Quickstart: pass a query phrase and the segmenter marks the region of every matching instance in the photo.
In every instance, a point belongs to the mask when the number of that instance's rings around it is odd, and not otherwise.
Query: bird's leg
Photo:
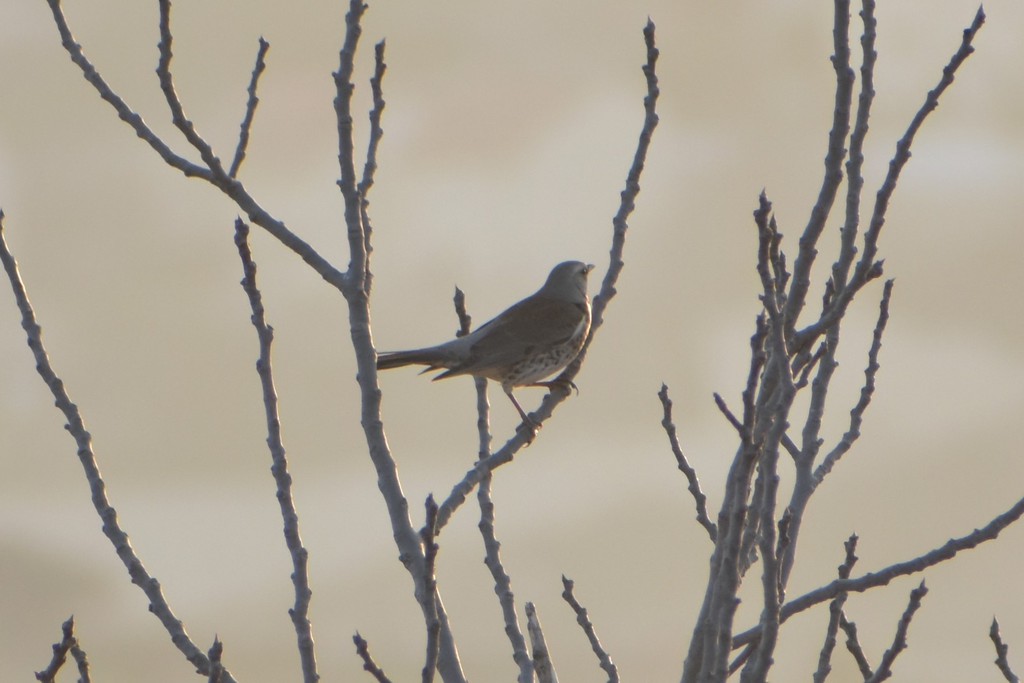
[[[524,426],[532,433],[530,434],[535,435],[537,430],[541,428],[541,424],[536,422],[532,419],[529,416],[521,406],[513,394],[511,386],[503,386],[503,390],[509,398],[520,415]],[[532,435],[531,437],[530,441],[532,441]]]

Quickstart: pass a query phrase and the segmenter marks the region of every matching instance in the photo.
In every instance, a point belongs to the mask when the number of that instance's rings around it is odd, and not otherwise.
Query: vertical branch
[[[528,623],[528,631],[533,651],[533,666],[539,683],[557,683],[558,679],[545,639],[542,627],[536,612],[533,602],[527,602],[525,607]]]
[[[441,626],[438,612],[440,608],[435,575],[435,565],[438,548],[435,538],[437,507],[432,495],[428,495],[425,506],[425,513],[426,521],[421,534],[425,555],[427,592],[423,608],[427,615],[427,634],[426,659],[422,672],[422,683],[432,683],[436,671],[440,645],[439,642]]]
[[[351,105],[354,88],[353,77],[355,53],[362,31],[360,22],[367,5],[361,0],[350,0],[349,9],[345,17],[346,31],[339,57],[339,68],[334,74],[336,97],[334,101],[338,131],[340,177],[337,183],[341,191],[345,206],[344,214],[350,250],[350,261],[348,276],[354,287],[354,292],[349,292],[349,297],[358,294],[365,296],[367,271],[366,237],[362,220],[360,192],[357,187],[354,157],[353,120]]]
[[[247,90],[248,96],[245,112],[240,128],[239,138],[229,172],[230,177],[236,178],[245,157],[256,108],[259,102],[257,94],[257,88],[259,80],[266,67],[265,57],[271,45],[261,36],[259,42],[259,47],[249,86]]]
[[[518,683],[532,683],[534,679],[534,669],[516,613],[514,594],[511,587],[511,580],[505,569],[500,556],[500,543],[496,537],[494,525],[494,506],[491,495],[492,475],[488,472],[481,480],[477,489],[477,497],[481,515],[478,527],[484,542],[485,554],[484,562],[491,574],[505,626],[504,630],[513,649],[513,659],[519,668]],[[490,455],[491,434],[489,424],[489,403],[487,393],[487,379],[474,378],[477,397],[479,447],[478,452],[478,462],[483,461]],[[464,336],[471,331],[471,318],[466,309],[464,292],[456,286],[454,304],[460,327],[455,336]]]
[[[817,254],[817,243],[830,213],[842,178],[842,161],[846,152],[844,144],[849,131],[854,73],[850,65],[849,30],[849,0],[835,0],[833,36],[834,52],[832,62],[836,75],[836,87],[834,101],[832,129],[829,134],[827,151],[824,163],[825,171],[818,197],[806,227],[799,240],[799,251],[794,265],[792,281],[784,315],[787,337],[791,335],[805,302],[810,283],[811,270]]]
[[[927,117],[937,106],[941,95],[951,85],[958,70],[974,50],[972,43],[985,21],[984,9],[979,7],[972,23],[963,33],[961,45],[944,68],[939,83],[927,93],[925,101],[915,115],[904,134],[896,144],[896,151],[889,163],[889,170],[877,194],[868,230],[864,234],[862,254],[846,287],[836,293],[829,305],[818,320],[799,331],[791,347],[795,349],[803,348],[843,316],[850,302],[864,285],[882,274],[882,262],[876,259],[879,239],[890,201],[902,170],[911,157],[910,149],[914,139]]]
[[[370,130],[369,140],[362,178],[357,187],[360,203],[360,213],[363,227],[364,245],[367,261],[364,289],[368,295],[372,285],[372,274],[370,270],[368,260],[373,249],[371,241],[372,227],[368,212],[368,194],[374,182],[374,175],[377,168],[376,154],[383,132],[381,121],[385,103],[383,98],[382,83],[386,68],[384,60],[385,41],[381,40],[375,46],[375,70],[370,82],[373,104],[369,114]]]
[[[875,47],[877,32],[877,21],[874,16],[875,0],[862,0],[861,16],[864,28],[861,38],[862,55],[860,91],[854,127],[850,137],[849,158],[846,165],[847,181],[846,214],[844,224],[841,229],[840,255],[833,267],[832,280],[835,289],[845,288],[850,267],[857,251],[855,243],[859,228],[861,200],[864,182],[862,171],[864,158],[863,149],[869,126],[870,111],[874,98],[874,69],[877,59]]]
[[[830,618],[826,630],[826,634],[820,654],[818,667],[813,677],[813,683],[824,683],[831,670],[831,659],[836,643],[838,630],[842,621],[844,607],[847,597],[847,593],[840,593],[830,602],[829,609]],[[855,553],[858,537],[854,533],[844,544],[846,553],[844,561],[839,567],[838,573],[840,579],[849,578],[852,569],[858,558]]]
[[[367,6],[360,0],[351,0],[345,18],[346,28],[345,37],[339,55],[339,68],[334,74],[336,93],[334,102],[338,133],[340,177],[338,183],[345,205],[345,222],[350,250],[350,262],[343,290],[348,305],[350,334],[357,362],[357,375],[361,396],[361,421],[371,458],[378,476],[378,485],[386,504],[394,538],[404,565],[413,579],[416,598],[421,607],[428,633],[437,622],[439,630],[439,652],[437,656],[437,669],[445,683],[465,681],[454,640],[425,556],[421,538],[412,525],[408,503],[402,490],[395,461],[389,449],[380,415],[381,393],[377,380],[375,351],[373,347],[369,310],[369,281],[366,225],[363,220],[363,200],[356,182],[351,104],[354,87],[353,78],[355,54],[362,31],[360,21]],[[375,73],[378,84],[383,73],[382,47]],[[367,192],[372,176],[372,164],[365,178]],[[375,108],[383,107],[382,100],[375,100]],[[436,534],[440,526],[435,524],[432,533]],[[376,153],[375,142],[370,151]]]
[[[621,194],[620,206],[613,220],[613,234],[609,265],[599,293],[593,298],[592,323],[589,336],[591,339],[603,321],[603,312],[611,298],[615,295],[615,284],[624,265],[622,258],[629,217],[635,207],[635,201],[640,191],[640,179],[654,131],[660,121],[655,107],[660,93],[655,65],[660,54],[655,42],[655,24],[649,19],[643,30],[648,59],[642,68],[647,86],[647,93],[644,99],[645,116],[633,162],[627,174],[626,184]],[[574,363],[578,366],[589,345],[589,340]]]
[[[256,366],[262,389],[268,435],[267,440],[272,459],[271,471],[277,485],[277,496],[283,521],[285,540],[293,565],[291,577],[294,589],[294,604],[289,613],[296,633],[304,683],[315,683],[320,679],[317,671],[315,649],[311,623],[308,616],[312,592],[309,586],[308,563],[308,551],[303,545],[299,529],[299,521],[291,489],[292,482],[282,435],[276,388],[274,384],[271,350],[274,330],[267,324],[261,295],[256,282],[256,268],[248,242],[249,226],[239,218],[236,222],[235,242],[243,267],[242,285],[249,301],[252,312],[251,321],[257,332],[260,352]]]
[[[167,103],[172,115],[172,121],[186,139],[200,154],[203,161],[215,177],[222,178],[227,176],[220,161],[216,156],[211,146],[198,134],[192,121],[186,116],[181,102],[176,93],[173,77],[170,67],[173,56],[172,49],[173,36],[170,27],[170,17],[171,5],[170,0],[158,0],[160,17],[159,28],[160,33],[159,52],[159,60],[156,72]]]

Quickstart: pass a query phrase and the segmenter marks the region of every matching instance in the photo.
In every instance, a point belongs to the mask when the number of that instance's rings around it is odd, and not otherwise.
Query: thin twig
[[[972,43],[985,21],[983,8],[979,7],[972,23],[964,32],[961,45],[944,69],[940,81],[926,96],[925,101],[913,118],[902,138],[896,143],[896,151],[889,165],[889,170],[878,192],[869,227],[864,236],[862,252],[848,286],[837,292],[829,309],[815,322],[797,332],[792,347],[795,351],[811,342],[845,315],[845,311],[857,292],[869,281],[881,275],[881,261],[876,261],[878,242],[885,220],[887,210],[901,172],[911,157],[910,149],[914,139],[927,117],[937,107],[941,95],[952,83],[958,69],[974,51]]]
[[[714,401],[720,411],[737,432],[741,439],[749,439],[749,435],[743,424],[734,415],[720,394],[714,391],[713,396]]]
[[[862,676],[865,680],[872,675],[873,668],[868,661],[859,640],[857,628],[856,624],[848,619],[844,613],[840,615],[840,625],[847,637],[845,644],[855,661]]]
[[[167,164],[179,170],[187,177],[199,177],[212,182],[213,176],[211,171],[177,154],[147,126],[141,116],[131,109],[123,99],[113,91],[90,61],[86,58],[81,46],[74,39],[60,5],[60,0],[47,0],[52,12],[63,46],[74,63],[78,66],[86,80],[96,89],[101,98],[110,104],[116,111],[120,119],[132,127],[137,136],[150,145]]]
[[[361,20],[366,8],[363,0],[350,0],[345,17],[345,35],[339,53],[339,66],[333,75],[336,93],[334,104],[337,126],[340,176],[337,182],[344,201],[344,217],[350,259],[341,290],[348,304],[349,330],[356,361],[361,410],[360,418],[370,457],[376,471],[378,487],[386,505],[393,536],[401,559],[414,583],[414,593],[423,613],[425,626],[430,634],[437,623],[439,629],[438,642],[437,671],[447,683],[465,681],[458,654],[436,586],[427,565],[422,539],[413,526],[409,513],[409,503],[403,492],[396,463],[388,445],[381,419],[381,392],[377,381],[376,356],[372,340],[368,290],[369,276],[366,225],[363,220],[362,203],[355,170],[352,107],[354,60],[362,31]],[[435,537],[440,526],[432,525],[431,534]]]
[[[659,53],[655,43],[655,25],[649,20],[643,31],[646,47],[647,61],[642,68],[647,84],[647,93],[644,99],[645,116],[633,161],[627,176],[625,188],[621,194],[620,206],[613,220],[612,246],[610,252],[609,268],[604,278],[599,292],[593,299],[591,329],[583,348],[576,358],[555,381],[565,380],[565,387],[578,373],[597,328],[602,324],[604,311],[615,292],[615,285],[623,266],[622,257],[628,225],[627,220],[634,208],[640,189],[639,181],[653,134],[658,122],[656,107],[659,90],[655,67]],[[468,496],[484,477],[498,467],[512,461],[516,453],[532,441],[532,434],[527,430],[518,430],[498,451],[485,460],[480,460],[465,475],[440,506],[438,518],[438,533],[446,525],[455,511],[464,503]],[[530,417],[541,424],[553,413],[556,406],[568,397],[569,391],[552,390],[545,397],[540,406]]]
[[[877,21],[874,16],[875,0],[863,0],[860,14],[864,28],[861,38],[862,56],[860,89],[854,126],[850,138],[850,149],[846,166],[847,182],[846,210],[844,224],[841,229],[840,255],[833,267],[831,283],[835,289],[842,289],[846,286],[849,269],[857,252],[855,244],[859,228],[861,199],[863,192],[864,181],[862,171],[864,158],[863,149],[869,126],[870,111],[874,98],[874,70],[877,59],[875,44],[877,36]]]
[[[787,602],[782,607],[780,617],[783,622],[793,615],[833,598],[842,592],[863,592],[879,586],[886,585],[896,578],[917,573],[954,557],[959,553],[996,538],[1006,528],[1018,520],[1024,513],[1024,497],[1005,512],[997,516],[984,526],[962,537],[951,539],[941,546],[912,559],[893,564],[877,572],[873,572],[853,579],[839,579]],[[734,636],[732,643],[733,648],[741,647],[757,638],[761,627],[757,626]]]
[[[205,168],[177,154],[147,126],[141,116],[132,110],[118,94],[113,91],[85,56],[81,46],[76,43],[61,9],[59,0],[47,0],[50,7],[64,48],[100,97],[114,108],[119,118],[129,125],[137,135],[154,149],[164,162],[187,177],[198,177],[214,185],[228,196],[253,222],[266,230],[290,250],[299,256],[327,282],[343,293],[351,289],[345,274],[333,265],[311,246],[263,208],[246,190],[242,183],[228,175],[218,163],[212,168]]]
[[[872,343],[868,355],[868,363],[864,371],[865,379],[858,402],[850,412],[850,426],[839,442],[825,457],[816,469],[813,478],[815,487],[820,484],[833,468],[859,437],[864,414],[874,393],[877,373],[880,368],[878,361],[883,336],[889,315],[889,309],[894,281],[890,279],[886,281],[879,307],[879,315],[874,330]]]
[[[1008,661],[1008,645],[1004,643],[1001,636],[997,619],[994,616],[990,629],[990,638],[993,642],[997,653],[997,657],[995,663],[1006,680],[1010,683],[1019,683],[1019,678],[1012,669]]]
[[[235,153],[228,174],[233,178],[237,178],[240,167],[245,158],[256,108],[259,102],[257,94],[257,88],[259,80],[266,67],[265,58],[270,46],[271,45],[261,36],[255,64],[247,91],[248,97],[244,116],[240,126],[239,138]]]
[[[160,86],[172,115],[172,122],[184,136],[189,144],[197,150],[209,170],[216,176],[224,177],[225,173],[220,161],[215,154],[210,144],[196,131],[194,123],[186,116],[183,106],[177,94],[170,66],[173,56],[172,48],[173,36],[170,25],[171,0],[158,0],[160,19],[159,23],[160,41],[158,45],[159,59],[156,71]]]
[[[53,653],[50,663],[41,671],[35,673],[36,679],[42,683],[54,683],[60,669],[66,661],[67,654],[77,645],[77,640],[74,634],[74,617],[70,616],[62,625],[62,640],[52,646]]]
[[[373,251],[372,242],[372,226],[368,211],[369,204],[368,195],[374,183],[374,177],[377,167],[376,155],[383,133],[381,123],[385,102],[383,98],[382,82],[386,69],[384,58],[386,42],[382,40],[375,45],[375,70],[370,82],[373,104],[369,114],[370,127],[368,144],[362,178],[357,187],[360,203],[360,211],[363,224],[364,244],[367,260]],[[372,287],[372,273],[367,262],[367,271],[364,290],[368,295]]]
[[[477,489],[477,497],[481,515],[478,525],[484,543],[485,553],[484,563],[490,571],[495,584],[494,588],[502,613],[506,634],[513,649],[513,659],[519,668],[518,683],[532,683],[534,676],[533,664],[529,654],[516,611],[514,594],[511,587],[511,580],[503,565],[500,555],[500,543],[496,537],[494,525],[494,507],[491,495],[491,476],[488,472],[482,479]],[[489,404],[487,396],[487,379],[474,378],[477,394],[479,449],[478,460],[488,458],[491,439],[489,424]],[[471,330],[471,318],[466,309],[464,292],[456,286],[454,306],[461,325],[455,336],[465,336]]]
[[[834,7],[833,48],[832,64],[836,74],[836,87],[834,99],[832,127],[829,134],[827,151],[824,163],[824,174],[817,199],[799,242],[799,251],[794,265],[792,281],[784,315],[787,337],[790,337],[806,300],[812,268],[817,252],[816,247],[829,215],[843,177],[842,162],[846,152],[845,143],[850,127],[852,92],[855,79],[854,72],[850,65],[849,26],[849,0],[835,0]],[[796,352],[796,345],[790,349]]]
[[[563,588],[562,597],[570,606],[576,615],[577,622],[583,630],[602,668],[607,674],[609,683],[617,683],[619,679],[617,669],[607,652],[602,645],[590,620],[587,611],[574,596],[574,581],[562,575]]]
[[[759,243],[757,263],[756,269],[761,280],[762,288],[762,301],[771,321],[777,325],[780,312],[780,293],[776,287],[778,280],[778,274],[773,257],[773,248],[777,250],[779,237],[771,213],[772,204],[767,198],[766,193],[763,189],[759,196],[759,204],[758,209],[754,211],[755,224],[758,229]]]
[[[533,602],[526,602],[525,607],[527,618],[527,628],[533,652],[533,666],[539,683],[557,683],[558,679],[544,636],[542,627],[536,612]]]
[[[436,671],[439,649],[439,638],[441,627],[438,615],[438,598],[435,574],[435,565],[438,548],[435,538],[437,511],[437,506],[432,495],[428,495],[425,504],[425,523],[421,533],[424,550],[428,593],[427,598],[430,603],[423,606],[428,615],[426,626],[427,634],[426,659],[422,672],[422,683],[432,683]]]
[[[662,425],[669,439],[670,446],[676,459],[678,468],[684,473],[688,482],[688,489],[694,499],[697,512],[697,520],[707,531],[712,542],[717,539],[717,527],[710,519],[708,515],[706,497],[701,489],[699,479],[695,470],[688,462],[680,447],[677,436],[676,427],[672,419],[672,402],[668,395],[668,386],[663,384],[658,394],[663,406],[663,416]]]
[[[490,494],[491,477],[487,475],[481,482],[477,491],[477,495],[481,512],[481,518],[478,526],[484,541],[485,551],[485,564],[490,571],[494,582],[494,591],[498,599],[505,625],[504,629],[512,647],[514,661],[519,668],[518,683],[531,683],[534,679],[534,666],[529,654],[524,636],[516,614],[514,594],[511,585],[511,580],[502,563],[500,556],[500,543],[496,538],[494,528],[494,507]]]
[[[389,678],[385,674],[383,670],[374,662],[368,650],[368,644],[366,640],[365,641],[357,631],[353,637],[357,653],[363,662],[363,668],[373,676],[378,683],[391,683]]]
[[[839,593],[829,604],[829,620],[823,645],[819,655],[818,667],[813,676],[814,683],[824,683],[831,671],[831,660],[837,640],[837,636],[843,613],[843,608],[847,598],[847,593]],[[844,579],[849,577],[858,558],[855,553],[858,537],[853,533],[845,543],[845,559],[838,569],[839,578]]]
[[[366,6],[362,0],[350,0],[346,20],[346,29],[344,41],[339,53],[339,68],[334,74],[336,93],[334,104],[336,113],[339,154],[340,177],[337,182],[345,204],[344,214],[351,259],[347,275],[353,284],[356,292],[363,293],[367,291],[366,278],[368,274],[365,227],[362,221],[362,200],[357,186],[354,157],[353,118],[351,106],[354,89],[353,75],[355,54],[362,31],[360,22]]]
[[[911,592],[907,607],[901,617],[891,646],[884,654],[878,668],[871,677],[867,679],[866,683],[879,683],[891,677],[892,673],[891,668],[899,654],[907,647],[907,633],[914,614],[919,608],[923,597],[927,594],[928,590],[923,580],[920,585]]]
[[[293,567],[291,577],[294,590],[294,603],[289,612],[296,633],[304,683],[315,683],[319,680],[312,626],[308,616],[312,592],[309,585],[308,552],[302,543],[297,512],[292,493],[292,479],[288,469],[288,461],[283,441],[277,395],[273,374],[272,360],[273,328],[267,324],[261,295],[256,282],[257,269],[248,242],[249,226],[239,217],[235,224],[235,242],[243,267],[242,287],[246,294],[252,311],[251,321],[256,331],[259,344],[259,356],[256,366],[262,389],[265,417],[268,433],[267,442],[272,460],[271,472],[275,480],[285,539]]]
[[[208,656],[211,662],[210,671],[208,675],[208,683],[221,683],[224,669],[221,660],[223,649],[223,643],[215,636],[214,642],[208,652]]]
[[[37,323],[15,260],[8,247],[3,232],[3,214],[0,210],[0,257],[10,282],[22,319],[22,326],[26,333],[28,344],[35,359],[37,371],[55,399],[55,404],[67,421],[65,427],[76,442],[78,456],[90,488],[93,505],[103,523],[102,530],[113,546],[118,556],[127,569],[133,583],[141,588],[149,600],[149,609],[159,619],[175,645],[203,676],[209,673],[209,661],[205,655],[192,641],[164,598],[158,581],[149,574],[131,546],[129,538],[119,524],[116,511],[109,502],[91,442],[91,435],[87,430],[78,408],[71,400],[62,381],[53,370],[41,338],[42,331]],[[226,670],[223,681],[233,683],[233,679]]]

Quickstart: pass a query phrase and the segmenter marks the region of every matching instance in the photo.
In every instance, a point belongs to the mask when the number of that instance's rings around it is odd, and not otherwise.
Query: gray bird
[[[579,261],[566,261],[554,267],[543,286],[534,294],[520,301],[469,334],[433,347],[379,354],[376,367],[381,370],[415,364],[428,366],[423,372],[444,369],[434,380],[463,375],[486,378],[498,382],[519,413],[525,425],[532,429],[537,426],[528,416],[512,393],[514,387],[533,386],[550,387],[552,383],[539,381],[569,366],[580,352],[589,332],[591,321],[591,309],[587,291],[587,277],[593,266]]]

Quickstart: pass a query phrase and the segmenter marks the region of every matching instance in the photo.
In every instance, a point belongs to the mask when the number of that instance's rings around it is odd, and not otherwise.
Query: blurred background
[[[618,290],[577,382],[581,392],[562,405],[534,445],[496,473],[497,532],[518,603],[535,602],[563,680],[596,680],[601,671],[560,592],[567,574],[625,680],[676,681],[705,584],[710,547],[662,430],[658,388],[669,384],[681,442],[716,512],[737,438],[711,401],[716,391],[738,409],[758,305],[753,210],[762,188],[773,202],[791,259],[819,187],[834,94],[830,2],[481,2],[370,3],[357,62],[357,139],[364,150],[373,42],[387,38],[384,133],[373,194],[374,343],[384,351],[438,343],[455,333],[452,290],[460,285],[477,324],[536,289],[555,262],[580,258],[606,270],[612,222],[643,118],[643,26],[649,15],[657,25],[660,118],[630,228]],[[133,545],[201,649],[221,638],[227,665],[239,681],[298,680],[289,576],[254,364],[258,350],[232,236],[237,209],[219,193],[166,167],[97,96],[63,50],[45,2],[0,6],[0,207],[55,368],[84,414],[111,498]],[[831,581],[850,533],[860,534],[856,575],[904,560],[981,526],[1024,495],[1018,425],[1024,402],[1024,256],[1024,5],[991,0],[976,49],[918,137],[880,239],[886,273],[897,281],[876,391],[860,441],[818,492],[808,512],[789,597]],[[314,595],[312,617],[323,680],[366,680],[349,638],[358,630],[393,681],[418,678],[425,641],[410,579],[399,562],[361,430],[345,302],[293,254],[254,227],[253,245],[269,321],[276,327],[275,374]],[[73,613],[96,677],[111,680],[182,681],[192,675],[102,535],[71,439],[34,367],[6,284],[0,305],[0,679],[28,680],[47,664],[62,621]],[[343,34],[343,2],[294,3],[181,0],[174,5],[175,75],[186,111],[224,160],[232,156],[259,35],[272,43],[242,179],[262,205],[341,268],[347,264],[331,80]],[[873,665],[888,646],[911,589],[925,578],[930,589],[894,670],[901,680],[1000,681],[987,631],[995,613],[1019,671],[1024,670],[1024,601],[1017,568],[1024,557],[1024,527],[1012,527],[997,541],[846,603]],[[867,145],[865,215],[899,137],[957,47],[978,6],[964,0],[932,0],[879,6],[877,93]],[[417,526],[426,494],[444,497],[476,458],[474,389],[468,378],[434,384],[404,369],[382,375],[385,426]],[[195,159],[172,127],[156,82],[157,3],[69,0],[65,9],[77,39],[105,78],[178,152]],[[516,675],[470,501],[440,537],[439,581],[468,677],[477,681],[512,681]],[[847,318],[825,431],[827,450],[842,433],[858,396],[882,284],[863,292]],[[807,680],[816,665],[828,611],[820,606],[783,625],[774,679]],[[513,408],[491,389],[496,448],[517,425]],[[822,245],[812,311],[834,252],[838,212]],[[842,646],[834,656],[834,681],[861,680]],[[757,620],[757,581],[737,616],[738,629]],[[532,410],[543,394],[524,390],[520,399]]]

